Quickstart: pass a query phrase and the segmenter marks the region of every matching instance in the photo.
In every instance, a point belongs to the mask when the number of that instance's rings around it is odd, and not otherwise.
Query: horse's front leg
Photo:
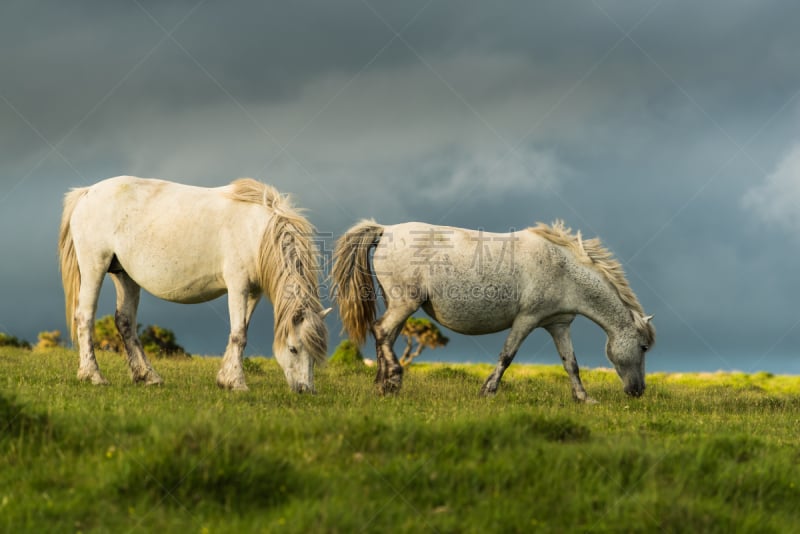
[[[480,391],[481,395],[488,396],[493,395],[496,393],[503,375],[506,370],[513,360],[519,348],[524,340],[537,325],[537,321],[533,318],[521,317],[517,317],[512,326],[499,357],[498,363],[491,375],[487,378]]]
[[[573,397],[576,401],[591,404],[598,403],[588,395],[580,379],[578,364],[574,352],[570,334],[570,324],[559,323],[545,327],[552,337],[558,351],[564,367],[570,379]]]
[[[222,388],[238,391],[244,391],[248,390],[243,369],[243,355],[247,340],[247,331],[250,318],[258,301],[246,291],[229,293],[229,309],[231,328],[228,343],[223,357],[222,364],[217,376],[217,385]]]
[[[143,383],[147,385],[159,385],[163,383],[162,379],[153,368],[148,360],[136,331],[136,317],[140,293],[140,287],[124,272],[110,274],[115,285],[117,297],[117,303],[115,317],[115,323],[125,346],[127,358],[132,380],[136,383]]]

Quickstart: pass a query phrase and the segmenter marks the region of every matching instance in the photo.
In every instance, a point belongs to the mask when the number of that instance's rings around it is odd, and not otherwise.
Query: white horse
[[[362,345],[369,327],[376,341],[378,370],[375,382],[382,394],[399,390],[402,382],[402,370],[393,351],[393,344],[406,319],[420,307],[437,322],[457,332],[472,336],[510,329],[495,369],[481,388],[483,395],[495,394],[503,374],[525,338],[537,327],[545,328],[552,337],[570,379],[575,400],[592,403],[582,384],[570,336],[570,326],[577,313],[586,316],[607,332],[606,354],[622,380],[626,394],[639,397],[645,390],[644,354],[655,341],[654,329],[626,280],[621,266],[597,239],[582,241],[580,233],[574,234],[558,220],[552,227],[543,224],[520,231],[501,234],[411,222],[386,227],[366,219],[348,230],[336,244],[333,278],[344,328],[355,343]],[[368,252],[374,246],[373,269],[386,304],[386,313],[376,322],[376,299]]]
[[[247,390],[241,362],[250,318],[263,292],[272,301],[275,313],[273,350],[291,388],[298,392],[313,392],[313,365],[324,360],[327,349],[327,329],[323,320],[330,309],[323,310],[319,300],[317,252],[311,241],[313,228],[275,188],[250,179],[239,179],[226,186],[215,188],[194,187],[158,180],[121,176],[70,191],[65,198],[59,238],[60,263],[66,302],[66,318],[73,342],[77,342],[80,355],[78,378],[100,385],[109,383],[100,372],[93,349],[93,329],[99,292],[105,274],[110,273],[117,295],[115,323],[125,344],[132,380],[149,384],[160,384],[162,380],[149,363],[136,334],[136,315],[141,287],[159,298],[180,303],[201,303],[229,293],[230,336],[216,381],[223,388]]]

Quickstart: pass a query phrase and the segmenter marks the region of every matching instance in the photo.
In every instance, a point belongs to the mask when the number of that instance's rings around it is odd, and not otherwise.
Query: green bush
[[[10,334],[0,333],[0,346],[6,346],[19,348],[30,349],[31,345],[27,341],[19,339],[17,337],[9,335]]]
[[[406,337],[406,345],[398,361],[405,367],[409,366],[416,357],[418,357],[425,348],[429,348],[433,349],[446,346],[450,339],[443,335],[435,323],[426,318],[420,317],[409,317],[406,321],[400,335]]]
[[[175,334],[171,330],[154,325],[150,325],[143,330],[140,335],[141,342],[146,353],[161,357],[189,357],[189,355],[181,345],[177,344]]]
[[[57,329],[52,331],[43,331],[38,334],[38,341],[34,348],[37,350],[46,350],[56,348],[62,345],[61,336],[61,332]]]
[[[339,344],[330,358],[329,361],[334,364],[354,366],[357,365],[364,365],[363,356],[358,346],[350,340],[346,339]]]
[[[96,320],[94,325],[93,340],[93,345],[96,350],[101,350],[120,353],[125,351],[124,343],[118,332],[113,315],[108,315]]]
[[[187,357],[191,356],[176,341],[176,336],[173,331],[156,325],[149,325],[142,330],[141,325],[137,325],[137,332],[144,350],[149,356],[160,357]],[[93,344],[95,349],[121,353],[125,351],[124,343],[116,326],[114,316],[108,315],[95,321]]]

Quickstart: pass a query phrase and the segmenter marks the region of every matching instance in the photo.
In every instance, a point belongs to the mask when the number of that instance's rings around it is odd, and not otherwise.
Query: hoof
[[[147,386],[156,385],[163,385],[163,379],[154,371],[151,370],[143,376],[135,377],[133,379],[134,383],[141,383]]]
[[[248,389],[246,383],[244,374],[241,368],[226,369],[224,368],[217,373],[216,383],[220,388],[235,391],[247,391]]]
[[[154,376],[149,376],[144,380],[144,384],[147,386],[159,386],[163,384],[163,380],[159,375],[155,374],[152,375]]]
[[[86,381],[90,382],[95,385],[108,385],[111,383],[103,377],[99,370],[85,371],[79,370],[77,376],[80,381]]]
[[[402,380],[394,380],[388,379],[376,384],[378,392],[381,396],[392,395],[397,394],[401,390],[402,384]]]
[[[583,396],[575,396],[575,401],[581,403],[589,405],[599,404],[599,402],[593,398],[588,396],[584,394]]]
[[[486,386],[483,386],[480,390],[480,395],[484,397],[493,397],[495,396],[497,392],[497,388],[490,388]]]
[[[490,376],[483,385],[480,390],[480,395],[486,397],[491,397],[496,395],[498,389],[499,383],[492,380],[492,376]]]
[[[219,379],[217,381],[217,386],[223,389],[234,391],[248,391],[249,389],[244,380],[238,380],[231,383],[227,383]]]

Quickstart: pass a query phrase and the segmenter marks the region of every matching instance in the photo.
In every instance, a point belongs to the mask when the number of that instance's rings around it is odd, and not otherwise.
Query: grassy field
[[[0,348],[0,531],[9,532],[415,532],[653,532],[796,532],[800,511],[800,378],[764,374],[648,375],[648,390],[642,399],[625,398],[615,374],[605,370],[583,371],[584,384],[599,405],[580,405],[571,401],[566,373],[558,366],[511,366],[495,399],[476,395],[490,365],[417,364],[407,373],[403,391],[395,397],[378,398],[372,388],[373,370],[330,365],[317,372],[317,396],[292,395],[275,361],[256,357],[248,364],[249,393],[229,393],[214,386],[219,358],[153,362],[167,384],[152,388],[131,385],[121,356],[101,353],[100,365],[113,385],[100,388],[76,382],[77,355],[64,349],[43,353]]]

